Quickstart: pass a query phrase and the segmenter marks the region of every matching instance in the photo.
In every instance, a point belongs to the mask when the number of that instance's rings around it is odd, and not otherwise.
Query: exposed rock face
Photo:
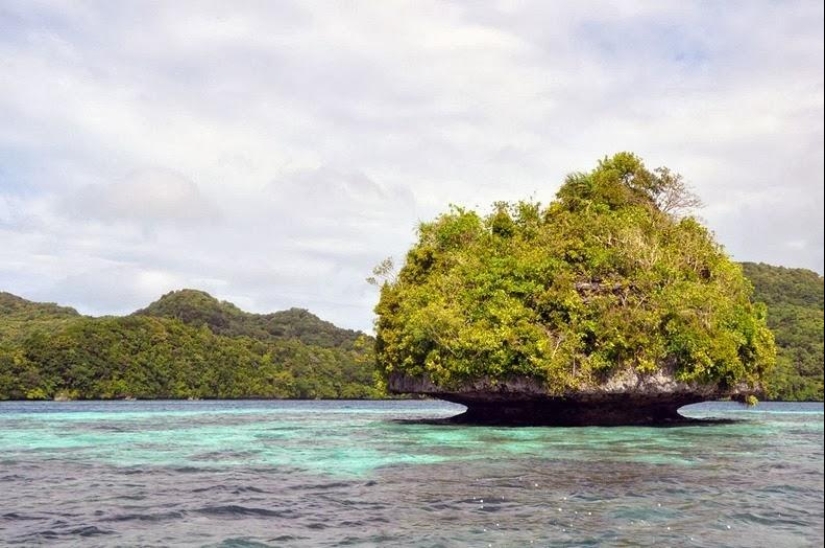
[[[455,389],[446,390],[435,385],[426,376],[412,377],[398,373],[390,375],[388,386],[391,392],[421,394],[464,405],[468,408],[466,412],[450,419],[450,422],[501,425],[591,426],[660,425],[691,422],[677,412],[680,407],[725,396],[735,396],[737,391],[722,391],[718,387],[689,384],[677,381],[672,375],[660,370],[653,374],[642,375],[628,369],[597,386],[561,395],[550,395],[538,380],[527,378],[514,378],[505,382],[491,382],[485,379],[468,382]]]

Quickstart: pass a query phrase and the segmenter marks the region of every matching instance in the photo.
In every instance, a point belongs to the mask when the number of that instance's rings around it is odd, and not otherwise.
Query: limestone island
[[[382,289],[376,311],[376,358],[390,391],[431,396],[468,406],[467,412],[454,418],[455,422],[508,425],[658,425],[687,421],[676,410],[687,404],[729,397],[747,400],[764,389],[763,380],[775,362],[775,343],[766,323],[766,306],[752,301],[752,288],[739,265],[731,261],[704,226],[688,213],[701,204],[680,176],[665,168],[650,170],[632,153],[620,153],[600,161],[593,171],[568,175],[553,201],[546,207],[528,200],[516,203],[496,202],[488,215],[457,207],[418,227],[418,238],[397,273],[389,260],[376,267],[374,280]]]

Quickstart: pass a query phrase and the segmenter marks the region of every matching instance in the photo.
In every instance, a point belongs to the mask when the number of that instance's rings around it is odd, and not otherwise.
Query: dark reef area
[[[437,387],[425,377],[411,377],[399,374],[391,375],[388,386],[391,391],[424,395],[462,405],[468,408],[465,412],[452,417],[427,422],[434,424],[484,425],[493,426],[675,426],[725,423],[730,420],[698,419],[682,416],[677,410],[687,405],[734,395],[735,391],[724,393],[704,387],[677,382],[663,374],[640,376],[628,373],[596,388],[567,394],[560,396],[548,394],[540,382],[530,379],[518,378],[505,382],[486,383],[482,382],[467,383],[448,389]]]

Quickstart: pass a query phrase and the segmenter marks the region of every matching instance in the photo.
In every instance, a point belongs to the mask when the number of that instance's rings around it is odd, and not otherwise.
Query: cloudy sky
[[[638,153],[650,167],[665,165],[683,174],[707,205],[700,214],[733,258],[823,271],[823,5],[821,1],[492,1],[440,2],[138,1],[0,0],[0,289],[34,300],[60,302],[92,315],[129,313],[175,288],[196,287],[256,313],[300,306],[342,326],[371,330],[376,290],[363,281],[384,257],[403,258],[419,221],[431,219],[452,203],[486,210],[493,200],[551,200],[567,172],[591,169],[599,158],[625,149]]]

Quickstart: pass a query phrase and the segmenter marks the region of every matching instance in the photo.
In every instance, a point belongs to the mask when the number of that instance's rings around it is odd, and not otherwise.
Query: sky
[[[196,287],[253,313],[301,307],[343,327],[372,331],[377,289],[364,281],[387,256],[399,263],[416,238],[416,227],[455,204],[487,212],[494,201],[528,199],[549,203],[568,173],[593,169],[599,159],[620,151],[633,151],[650,167],[666,166],[682,174],[706,205],[698,214],[733,259],[823,270],[823,2],[813,1],[449,1],[107,1],[0,0],[0,289],[36,301],[58,302],[92,315],[131,313],[171,290]]]

